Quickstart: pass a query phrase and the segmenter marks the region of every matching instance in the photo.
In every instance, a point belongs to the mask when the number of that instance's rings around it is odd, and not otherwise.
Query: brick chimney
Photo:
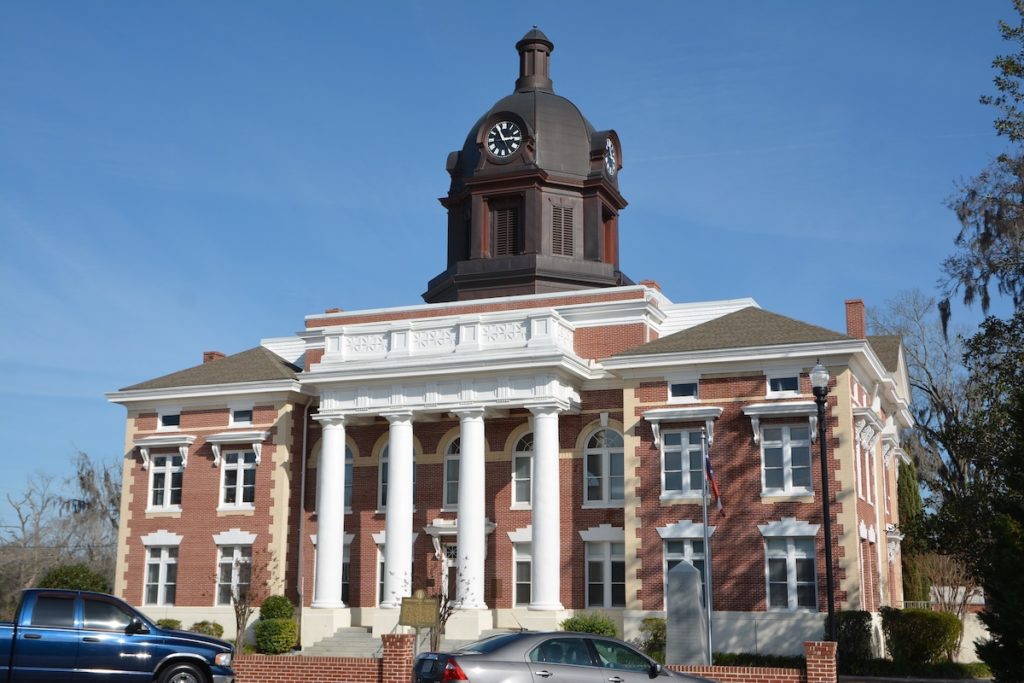
[[[660,285],[657,281],[649,279],[640,280],[639,284],[656,290],[660,292],[663,290]]]
[[[217,360],[225,358],[225,354],[221,352],[217,351],[203,351],[203,364],[205,364]]]
[[[862,299],[849,299],[845,301],[846,317],[846,332],[847,336],[860,339],[866,338],[865,314],[865,307]]]

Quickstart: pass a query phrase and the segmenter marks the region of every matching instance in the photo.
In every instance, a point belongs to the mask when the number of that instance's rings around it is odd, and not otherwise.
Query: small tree
[[[954,615],[963,623],[972,600],[982,594],[975,579],[967,570],[963,563],[951,556],[931,553],[922,557],[921,566],[931,585],[932,601],[940,610]],[[962,629],[954,647],[947,654],[949,659],[953,660],[960,648],[963,634]]]
[[[238,557],[232,564],[232,580],[229,586],[231,603],[235,619],[236,633],[234,644],[235,652],[239,654],[243,652],[246,628],[253,615],[264,600],[271,595],[270,583],[274,576],[277,563],[274,554],[269,551]],[[225,586],[218,576],[218,590]]]

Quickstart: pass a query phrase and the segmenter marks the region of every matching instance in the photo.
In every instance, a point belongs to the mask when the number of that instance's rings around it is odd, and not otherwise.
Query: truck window
[[[97,630],[124,631],[131,622],[132,616],[117,604],[102,600],[89,598],[84,598],[83,629]]]
[[[65,597],[51,596],[37,596],[33,610],[30,625],[40,627],[72,628],[74,624],[74,596]]]

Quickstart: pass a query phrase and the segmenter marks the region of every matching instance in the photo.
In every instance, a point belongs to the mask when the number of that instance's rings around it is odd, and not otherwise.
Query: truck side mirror
[[[126,629],[126,633],[132,634],[148,632],[148,630],[141,619],[137,616],[132,618],[130,623]]]

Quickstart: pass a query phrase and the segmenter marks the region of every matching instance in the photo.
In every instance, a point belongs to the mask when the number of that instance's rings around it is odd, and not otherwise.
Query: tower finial
[[[516,91],[537,90],[553,92],[553,83],[550,77],[550,56],[553,51],[554,45],[535,24],[532,29],[515,45],[520,57],[520,72],[516,84]]]

